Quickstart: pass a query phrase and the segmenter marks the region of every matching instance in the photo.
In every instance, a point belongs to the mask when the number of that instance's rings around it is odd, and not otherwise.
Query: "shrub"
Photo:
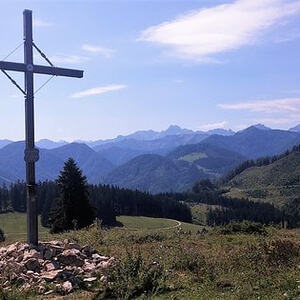
[[[181,248],[180,249],[173,258],[172,267],[174,270],[181,271],[189,271],[195,274],[195,275],[199,275],[200,271],[205,267],[205,261],[204,257],[195,252],[195,249],[191,249]]]
[[[293,265],[296,260],[300,257],[300,244],[291,240],[285,239],[276,239],[264,244],[264,246],[263,244],[264,250],[267,255],[267,259],[270,265]]]
[[[3,231],[0,227],[0,242],[4,242],[5,240],[5,236]]]
[[[140,254],[135,256],[127,252],[127,256],[124,261],[115,265],[113,269],[109,271],[108,279],[109,284],[105,291],[98,294],[94,299],[130,299],[144,295],[150,296],[149,295],[161,292],[166,288],[166,276],[161,265],[157,262],[149,263],[145,262]]]
[[[222,234],[235,234],[237,233],[252,234],[267,235],[267,232],[264,226],[260,223],[253,222],[247,221],[244,221],[240,222],[231,222],[228,224],[224,226],[219,228],[218,231]]]
[[[165,235],[158,233],[148,233],[150,234],[136,235],[131,235],[127,237],[126,236],[126,240],[130,242],[139,244],[155,242],[156,241],[160,242],[166,239],[167,238]]]

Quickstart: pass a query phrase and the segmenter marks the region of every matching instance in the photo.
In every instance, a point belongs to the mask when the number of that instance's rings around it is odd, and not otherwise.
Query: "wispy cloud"
[[[299,124],[300,122],[300,114],[292,114],[290,115],[281,117],[273,118],[261,118],[251,119],[252,123],[261,123],[266,124],[270,126],[275,125],[281,126],[282,125]]]
[[[43,20],[39,19],[34,19],[33,23],[34,27],[52,27],[53,25],[53,23],[47,22]]]
[[[206,131],[215,129],[224,128],[225,128],[225,126],[229,123],[225,121],[221,122],[214,123],[208,124],[202,125],[201,124],[200,129]]]
[[[282,35],[277,37],[275,40],[276,43],[281,43],[288,42],[296,40],[300,38],[300,33],[299,31],[296,31],[292,32],[286,33]]]
[[[123,89],[127,87],[126,85],[117,85],[113,84],[111,85],[103,86],[89,89],[81,92],[76,93],[72,95],[71,94],[71,98],[80,98],[88,96],[98,95],[106,93]]]
[[[214,56],[220,53],[234,50],[244,46],[256,43],[265,31],[274,26],[278,26],[278,22],[287,17],[296,14],[300,12],[300,0],[237,0],[232,3],[220,5],[213,7],[191,12],[172,21],[163,23],[149,28],[142,32],[139,39],[145,41],[152,42],[171,47],[171,54],[181,57],[195,60],[203,62],[219,62]]]
[[[51,57],[50,56],[50,61],[54,63],[55,64],[80,64],[89,61],[90,58],[85,56],[75,55],[70,55],[58,54],[60,55],[55,55]]]
[[[88,44],[84,44],[83,46],[82,44],[82,50],[86,51],[90,53],[99,54],[107,58],[109,58],[113,56],[116,52],[116,50],[109,48],[108,48],[101,46],[92,45]]]
[[[228,110],[244,110],[253,112],[274,113],[279,112],[277,113],[288,112],[299,112],[300,110],[300,98],[288,98],[284,99],[279,99],[264,101],[266,100],[260,101],[242,102],[238,103],[228,104],[218,104],[218,107]]]

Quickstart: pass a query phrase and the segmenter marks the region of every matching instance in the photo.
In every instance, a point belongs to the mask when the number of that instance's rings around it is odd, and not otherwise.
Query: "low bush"
[[[167,238],[165,235],[158,233],[148,233],[150,234],[136,235],[131,235],[127,237],[126,236],[127,241],[134,243],[141,244],[145,243],[149,243],[157,241],[160,242],[166,239]]]
[[[5,240],[5,236],[3,231],[0,227],[0,242],[4,242]]]
[[[235,234],[239,233],[248,234],[252,234],[267,235],[267,232],[264,226],[260,223],[253,222],[247,221],[244,221],[240,222],[231,222],[228,224],[217,229],[219,233],[224,234]]]
[[[109,271],[108,278],[108,286],[104,291],[95,296],[94,300],[105,299],[132,299],[142,295],[147,296],[155,294],[166,290],[166,282],[167,276],[164,271],[162,266],[157,262],[153,262],[151,263],[145,262],[141,254],[133,255],[127,252],[127,256],[123,261],[116,264],[113,269]]]
[[[291,240],[285,239],[276,239],[264,244],[264,248],[265,252],[267,255],[267,260],[269,264],[274,265],[289,265],[293,266],[295,263],[300,257],[300,244],[299,242],[295,242]]]
[[[194,248],[188,249],[190,248],[181,247],[176,253],[173,257],[172,266],[173,269],[177,271],[189,271],[196,275],[199,275],[203,270],[205,266],[205,258],[201,255],[196,252]]]

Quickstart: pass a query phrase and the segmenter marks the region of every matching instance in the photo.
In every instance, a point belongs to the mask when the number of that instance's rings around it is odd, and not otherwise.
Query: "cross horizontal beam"
[[[83,76],[83,72],[82,70],[78,70],[62,68],[48,66],[36,65],[27,65],[23,63],[19,63],[3,61],[0,61],[0,70],[11,71],[21,72],[32,71],[33,73],[42,74],[70,77],[78,78],[82,78]]]

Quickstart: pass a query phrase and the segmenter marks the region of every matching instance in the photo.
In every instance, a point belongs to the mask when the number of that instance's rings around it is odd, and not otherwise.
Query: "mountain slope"
[[[67,141],[62,141],[56,142],[46,139],[42,139],[37,142],[36,141],[36,146],[40,148],[47,149],[52,149],[60,147],[69,143],[65,142]]]
[[[12,141],[5,139],[4,140],[0,140],[0,148],[2,148],[6,146],[11,143],[12,143]]]
[[[96,183],[101,181],[102,176],[103,176],[114,168],[114,165],[92,149],[84,144],[76,143],[72,143],[52,150],[48,150],[51,154],[55,156],[64,162],[71,157],[75,160],[83,171],[83,172],[87,177],[90,182]]]
[[[171,191],[183,191],[191,187],[193,183],[202,178],[207,177],[204,173],[196,167],[184,161],[173,160],[154,154],[145,154],[147,155],[142,155],[135,158],[123,165],[115,169],[104,178],[105,183],[133,189],[155,193]]]
[[[25,142],[16,142],[8,145],[0,150],[0,176],[11,182],[18,180],[25,180],[25,169],[24,154]],[[55,179],[61,167],[63,162],[50,154],[48,150],[40,149],[40,159],[36,165],[36,174],[37,180]]]
[[[233,178],[228,184],[231,190],[229,194],[233,196],[237,196],[250,197],[251,199],[263,201],[268,201],[278,205],[281,205],[292,199],[300,196],[300,148],[297,149],[284,157],[270,164],[265,166],[248,168],[238,175]]]
[[[99,183],[104,175],[113,169],[113,165],[90,148],[83,144],[69,144],[52,150],[40,149],[40,159],[36,164],[36,176],[37,180],[55,180],[63,166],[64,162],[70,157],[73,157],[83,171],[84,175],[86,175],[90,183]],[[17,180],[25,180],[25,169],[24,154],[25,142],[16,142],[8,145],[0,150],[0,183],[6,183],[13,182]]]
[[[119,166],[123,164],[140,155],[145,154],[145,151],[141,150],[130,149],[122,148],[115,146],[111,146],[113,147],[108,148],[98,151],[99,155],[100,155],[115,165],[115,166]]]
[[[205,134],[184,134],[182,135],[169,135],[162,138],[157,139],[153,140],[143,140],[127,139],[117,142],[112,143],[108,143],[104,145],[100,145],[94,148],[92,148],[96,151],[106,149],[113,147],[118,147],[124,149],[130,149],[155,153],[164,154],[173,149],[181,145],[202,141],[209,136]]]
[[[206,144],[203,141],[202,143],[189,145],[181,146],[176,149],[168,154],[168,158],[175,159],[186,161],[192,163],[200,169],[204,170],[208,174],[213,174],[217,176],[224,174],[232,169],[246,159],[245,157],[239,154],[229,150],[221,148],[217,146]]]
[[[300,124],[294,127],[289,129],[289,131],[296,132],[300,133]]]
[[[300,134],[295,132],[286,131],[280,130],[262,130],[253,126],[239,132],[232,136],[225,136],[215,135],[211,136],[204,140],[204,143],[220,147],[235,152],[239,153],[244,156],[250,158],[255,158],[267,156],[272,156],[281,153],[294,146],[300,143]]]

